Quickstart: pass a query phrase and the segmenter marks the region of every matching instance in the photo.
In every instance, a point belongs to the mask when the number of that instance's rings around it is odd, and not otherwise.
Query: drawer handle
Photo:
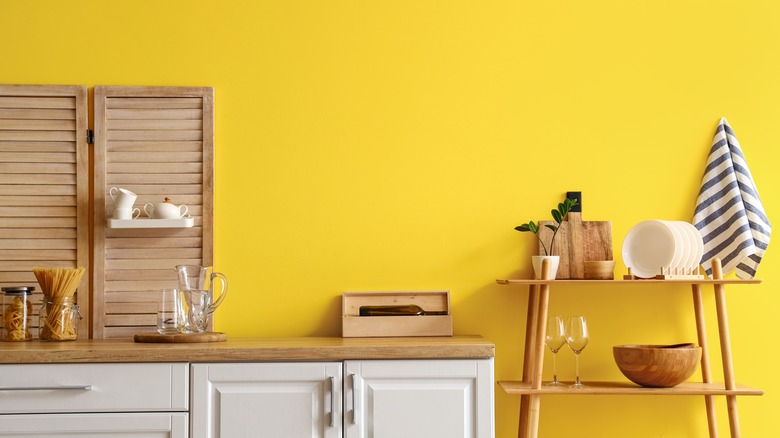
[[[77,385],[75,386],[53,386],[31,387],[0,387],[0,391],[44,391],[67,390],[81,390],[88,391],[92,389],[92,385]]]

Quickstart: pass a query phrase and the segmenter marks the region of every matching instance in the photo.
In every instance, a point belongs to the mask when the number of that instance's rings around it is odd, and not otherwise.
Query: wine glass
[[[565,335],[567,345],[571,348],[575,355],[576,380],[572,387],[576,388],[580,388],[584,386],[580,381],[579,370],[579,356],[581,352],[586,346],[589,340],[586,320],[584,316],[569,316],[567,320]]]
[[[546,329],[545,343],[551,351],[553,360],[553,380],[545,386],[560,386],[561,384],[557,378],[557,372],[556,357],[559,350],[566,342],[564,327],[564,322],[561,316],[556,315],[548,318]]]

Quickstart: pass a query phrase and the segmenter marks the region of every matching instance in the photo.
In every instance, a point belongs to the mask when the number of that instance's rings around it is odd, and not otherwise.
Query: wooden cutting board
[[[556,277],[560,279],[584,279],[584,261],[613,260],[612,241],[612,226],[611,221],[582,221],[582,212],[568,212],[567,220],[563,221],[556,236],[553,255],[560,255],[560,262]],[[554,221],[541,221],[540,226],[539,236],[547,245],[553,232],[544,226],[548,224],[555,225]],[[544,255],[544,251],[540,243],[538,250],[538,254]]]
[[[136,334],[134,337],[135,342],[144,343],[195,343],[218,342],[225,341],[227,338],[227,334],[220,332],[208,332],[204,333],[182,334],[167,335],[152,333]]]

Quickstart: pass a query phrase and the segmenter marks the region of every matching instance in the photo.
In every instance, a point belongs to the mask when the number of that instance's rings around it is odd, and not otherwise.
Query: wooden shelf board
[[[764,391],[738,384],[735,390],[726,390],[722,383],[716,383],[686,382],[671,388],[648,388],[639,386],[629,382],[582,382],[586,386],[582,388],[570,388],[571,382],[565,382],[563,386],[556,387],[544,386],[537,390],[531,389],[530,382],[514,381],[499,381],[498,383],[507,394],[542,394],[565,395],[755,395],[763,395]]]
[[[709,279],[651,279],[629,280],[618,279],[610,280],[563,279],[543,280],[537,279],[496,279],[497,284],[514,285],[532,285],[536,284],[541,285],[547,285],[576,284],[580,285],[591,284],[603,285],[607,284],[612,285],[625,285],[629,284],[634,285],[659,284],[682,284],[686,285],[699,284],[703,285],[732,284],[759,284],[763,281],[760,279],[744,280],[746,279],[723,279],[719,280]]]

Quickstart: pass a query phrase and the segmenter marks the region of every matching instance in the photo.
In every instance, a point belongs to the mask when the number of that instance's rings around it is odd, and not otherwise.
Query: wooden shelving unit
[[[764,391],[737,384],[734,378],[725,295],[725,284],[759,284],[762,280],[723,279],[720,259],[713,260],[713,279],[581,280],[550,280],[549,262],[544,262],[542,279],[524,280],[497,280],[498,284],[528,286],[529,290],[522,381],[498,381],[505,393],[521,395],[521,400],[518,438],[537,438],[539,430],[540,401],[542,395],[673,395],[704,396],[710,438],[718,437],[714,397],[725,396],[727,403],[731,438],[740,437],[736,396],[762,396]],[[645,388],[629,382],[587,382],[587,388],[547,387],[542,385],[542,372],[545,348],[544,344],[550,287],[563,284],[578,285],[608,285],[612,286],[629,285],[680,284],[691,285],[699,346],[702,350],[701,366],[702,382],[687,382],[671,388]],[[723,383],[715,383],[712,377],[702,297],[702,286],[712,286],[715,297],[718,329],[724,376]]]

